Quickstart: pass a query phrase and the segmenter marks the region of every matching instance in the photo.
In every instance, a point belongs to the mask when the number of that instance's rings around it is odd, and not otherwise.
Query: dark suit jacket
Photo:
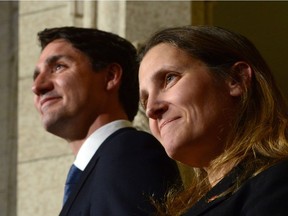
[[[115,132],[103,142],[83,172],[78,183],[61,211],[60,216],[131,216],[151,215],[155,208],[151,204],[151,195],[155,198],[162,198],[169,185],[179,183],[180,177],[176,163],[171,160],[166,154],[164,149],[154,137],[145,132],[138,131],[132,128],[124,128]]]
[[[206,201],[218,195],[230,186],[237,176],[241,175],[242,171],[240,167],[236,168],[230,175],[226,177],[220,182],[209,192],[205,198],[201,200],[184,215],[187,216],[241,216],[288,216],[288,161],[283,161],[267,169],[256,176],[251,178],[244,183],[236,193],[227,195],[227,196],[216,199],[213,201],[208,202]]]

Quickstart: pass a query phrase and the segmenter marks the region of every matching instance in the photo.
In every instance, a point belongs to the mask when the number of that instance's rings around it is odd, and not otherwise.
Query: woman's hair
[[[252,77],[251,82],[241,97],[237,116],[227,140],[227,145],[224,152],[211,162],[211,169],[215,172],[230,162],[240,163],[245,171],[231,189],[226,193],[232,193],[236,191],[246,179],[257,174],[278,161],[282,160],[288,156],[287,127],[287,114],[288,110],[286,102],[277,87],[272,74],[264,59],[252,43],[245,37],[241,35],[219,27],[207,26],[186,26],[164,29],[154,34],[148,41],[139,54],[139,62],[150,49],[159,44],[164,43],[172,45],[186,52],[192,57],[200,60],[206,64],[210,69],[212,75],[219,79],[224,79],[228,76],[233,77],[237,71],[232,70],[232,66],[239,61],[246,62],[252,69]],[[159,210],[164,215],[180,215],[209,191],[210,187],[206,174],[203,169],[194,168],[195,172],[194,178],[189,189],[179,194],[168,196],[167,201],[164,206],[158,206]]]
[[[121,79],[121,83],[119,91],[119,99],[130,121],[132,121],[137,113],[138,109],[139,97],[138,68],[136,48],[127,40],[117,35],[112,33],[90,28],[69,27],[61,27],[46,29],[38,33],[38,39],[43,50],[51,42],[58,39],[62,39],[72,44],[72,46],[80,51],[88,57],[95,72],[101,70],[111,64],[116,63],[120,65],[123,71]]]

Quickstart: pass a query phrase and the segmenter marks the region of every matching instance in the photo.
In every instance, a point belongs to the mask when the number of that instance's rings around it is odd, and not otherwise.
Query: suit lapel
[[[79,181],[72,192],[70,196],[63,207],[59,215],[60,216],[68,216],[69,211],[72,205],[84,184],[94,169],[97,164],[98,161],[101,156],[102,151],[103,152],[107,145],[106,144],[112,141],[118,134],[127,130],[136,130],[133,128],[123,128],[118,130],[108,137],[101,145],[92,158],[83,172],[79,180]]]
[[[60,216],[67,216],[70,209],[77,196],[85,182],[88,178],[92,172],[94,167],[95,167],[100,156],[99,154],[95,154],[83,172],[79,180],[79,181],[72,192],[70,196],[63,207],[60,213]]]

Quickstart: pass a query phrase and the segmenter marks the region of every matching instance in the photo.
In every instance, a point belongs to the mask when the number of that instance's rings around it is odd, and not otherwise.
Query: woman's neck
[[[233,167],[235,167],[236,162],[234,161],[230,162],[228,162],[223,165],[222,167],[216,168],[212,166],[206,167],[204,169],[207,173],[208,179],[211,186],[212,187],[214,187],[218,182],[222,180],[225,175],[231,171]]]

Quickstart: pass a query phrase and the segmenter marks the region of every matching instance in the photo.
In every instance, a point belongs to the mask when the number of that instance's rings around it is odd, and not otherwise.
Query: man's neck
[[[111,122],[122,119],[127,121],[127,117],[124,113],[123,115],[119,115],[112,117],[114,116],[108,115],[102,115],[98,117],[96,121],[93,122],[85,134],[85,136],[80,139],[72,140],[67,140],[74,155],[76,156],[79,150],[88,137],[98,129],[103,126],[106,125]]]
[[[77,155],[79,150],[85,141],[86,139],[82,140],[80,140],[69,142],[70,147],[74,156],[75,156]]]

